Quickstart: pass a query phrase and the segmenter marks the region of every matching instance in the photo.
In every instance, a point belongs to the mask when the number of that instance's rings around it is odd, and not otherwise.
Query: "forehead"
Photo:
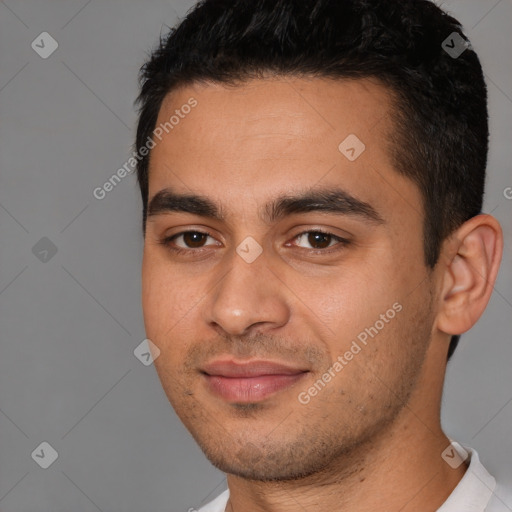
[[[372,80],[334,80],[322,78],[276,78],[250,80],[234,87],[217,84],[193,84],[176,90],[167,96],[162,104],[156,125],[169,127],[152,151],[149,168],[149,198],[163,188],[170,186],[183,193],[192,192],[212,197],[220,203],[250,197],[253,202],[266,201],[270,196],[314,187],[318,184],[342,186],[354,195],[370,202],[385,203],[396,209],[397,198],[410,205],[419,204],[419,193],[414,185],[395,170],[389,151],[391,124],[392,97],[387,88]],[[181,108],[192,100],[197,103],[193,109]],[[173,115],[178,122],[170,128],[168,122]]]
[[[237,139],[239,143],[245,140],[253,147],[259,138],[267,156],[273,148],[273,139],[282,152],[282,139],[291,141],[299,139],[311,142],[328,138],[327,143],[335,141],[347,132],[358,134],[360,138],[370,139],[368,133],[380,123],[380,129],[371,135],[386,134],[391,128],[390,122],[391,98],[389,90],[375,81],[369,79],[359,80],[335,80],[323,78],[295,78],[276,77],[264,79],[253,80],[230,86],[216,83],[192,85],[178,89],[167,95],[162,104],[156,125],[162,125],[193,96],[199,102],[189,117],[195,120],[201,116],[201,126],[193,126],[197,133],[196,143],[201,144]],[[190,134],[186,132],[185,124],[180,121],[181,127],[173,126],[172,133],[177,143],[181,142],[181,134],[188,139]],[[326,148],[320,147],[319,152]]]

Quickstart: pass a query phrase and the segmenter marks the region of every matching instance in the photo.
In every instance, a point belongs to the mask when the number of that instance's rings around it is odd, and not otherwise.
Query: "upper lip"
[[[268,360],[254,360],[246,362],[237,362],[233,360],[228,360],[224,359],[211,362],[202,368],[202,372],[212,376],[220,376],[234,378],[247,378],[268,375],[293,375],[306,372],[307,370]]]

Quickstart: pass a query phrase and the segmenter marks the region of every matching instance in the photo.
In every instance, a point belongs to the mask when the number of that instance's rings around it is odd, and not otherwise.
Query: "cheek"
[[[148,250],[144,253],[142,269],[142,302],[144,321],[147,337],[153,341],[162,351],[161,359],[179,360],[181,352],[186,351],[191,341],[197,339],[201,323],[199,318],[201,307],[207,293],[212,293],[206,281],[197,276],[189,275],[182,269],[176,266],[171,266],[162,255],[155,251]]]
[[[144,253],[142,267],[142,304],[145,327],[147,336],[151,339],[155,338],[155,334],[157,331],[158,324],[162,321],[161,312],[159,311],[160,307],[166,307],[162,303],[162,287],[159,278],[160,273],[154,260],[145,248]]]
[[[154,365],[163,387],[172,404],[183,391],[182,362],[186,348],[187,335],[184,331],[184,326],[191,323],[186,321],[187,313],[191,309],[184,294],[177,288],[176,283],[177,278],[163,262],[148,251],[144,253],[142,272],[142,304],[146,336],[160,349],[160,354],[154,361]]]
[[[335,349],[343,349],[346,343],[356,338],[358,334],[371,327],[380,319],[380,315],[384,314],[392,308],[393,304],[400,301],[403,294],[400,289],[400,280],[396,275],[366,263],[360,269],[342,272],[323,283],[321,287],[310,286],[303,289],[304,296],[302,314],[323,328],[328,338],[332,339]]]
[[[177,288],[177,278],[165,263],[149,250],[145,250],[142,267],[142,303],[145,327],[147,336],[160,346],[168,338],[173,327],[185,313],[186,300]]]

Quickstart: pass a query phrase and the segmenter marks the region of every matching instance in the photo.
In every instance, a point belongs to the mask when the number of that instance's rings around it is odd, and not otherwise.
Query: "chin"
[[[199,442],[200,447],[207,458],[216,468],[225,473],[248,480],[264,482],[298,480],[324,471],[332,462],[335,456],[332,449],[316,451],[312,445],[308,447],[301,441],[291,443],[289,439],[281,444],[272,446],[266,445],[258,446],[249,441],[244,445],[239,441],[211,443]]]

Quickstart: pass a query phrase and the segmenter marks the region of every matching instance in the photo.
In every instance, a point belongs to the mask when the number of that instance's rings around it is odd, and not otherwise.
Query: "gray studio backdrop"
[[[93,193],[128,160],[137,118],[132,103],[137,93],[137,71],[162,31],[184,16],[193,1],[138,0],[4,0],[0,2],[0,252],[0,336],[0,511],[5,512],[175,512],[196,508],[225,489],[225,476],[208,464],[168,404],[152,364],[148,366],[141,343],[145,337],[140,302],[140,272],[142,245],[140,225],[141,204],[134,174],[129,174],[100,200]],[[443,411],[444,426],[452,437],[477,449],[488,468],[512,480],[512,371],[511,319],[512,315],[511,251],[512,191],[512,135],[511,0],[463,0],[443,2],[462,22],[483,63],[490,93],[491,147],[485,209],[500,220],[507,235],[503,265],[490,306],[477,326],[464,336],[448,372]]]

